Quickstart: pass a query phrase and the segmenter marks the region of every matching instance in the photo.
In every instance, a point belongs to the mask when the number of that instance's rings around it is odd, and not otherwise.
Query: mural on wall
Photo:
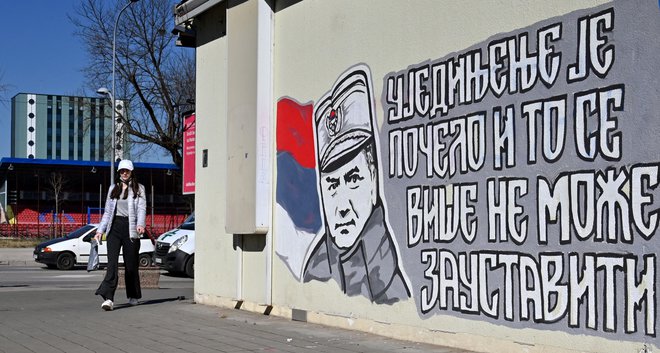
[[[660,19],[656,10],[639,8],[640,2],[618,2],[611,6],[581,11],[492,38],[466,50],[388,74],[383,79],[382,104],[386,115],[381,143],[389,149],[386,191],[394,234],[402,236],[404,265],[413,283],[413,291],[420,316],[448,314],[477,318],[512,326],[560,329],[572,332],[599,335],[625,334],[634,337],[655,337],[657,312],[657,264],[658,190],[660,160],[658,138],[660,127],[659,80],[648,73],[660,72],[658,35]]]
[[[376,126],[369,72],[364,66],[353,67],[340,76],[330,92],[313,104],[318,191],[306,196],[319,202],[322,222],[315,241],[304,244],[307,259],[297,277],[304,281],[336,279],[347,295],[365,295],[378,304],[393,302],[374,297],[369,268],[376,268],[388,278],[399,284],[395,298],[413,297],[419,316],[451,315],[521,328],[555,329],[573,333],[656,342],[658,274],[656,267],[660,244],[655,236],[658,228],[660,168],[660,59],[660,15],[652,3],[631,1],[571,13],[491,38],[459,52],[396,70],[382,77],[383,125]],[[387,251],[378,251],[378,261],[370,264],[368,251],[354,252],[355,238],[386,245]],[[384,220],[377,237],[362,233],[378,218]],[[359,264],[360,271],[341,268],[352,260]],[[375,143],[370,156],[363,146],[370,137]],[[359,132],[342,139],[342,133],[354,129]],[[278,124],[284,118],[278,110]],[[363,259],[351,259],[358,252]]]
[[[301,104],[290,98],[281,98],[277,105],[277,163],[276,214],[278,237],[276,244],[276,253],[284,262],[297,279],[301,278],[305,256],[312,242],[321,229],[321,219],[316,182],[313,123],[312,114],[313,109],[312,104]]]
[[[277,118],[278,171],[276,201],[278,238],[276,252],[297,279],[307,282],[312,280],[327,281],[333,278],[348,296],[362,295],[377,303],[392,303],[411,297],[410,286],[402,268],[399,251],[390,231],[382,196],[377,147],[378,135],[375,127],[375,103],[370,72],[366,66],[358,66],[349,70],[340,77],[331,90],[322,97],[312,109],[312,104],[301,104],[290,98],[279,99]]]
[[[393,303],[410,297],[410,290],[401,265],[399,252],[391,233],[381,196],[378,155],[376,145],[377,133],[374,127],[375,117],[374,100],[370,74],[366,66],[357,66],[340,77],[329,92],[315,103],[314,112],[318,180],[325,228],[322,235],[317,240],[305,264],[303,281],[317,280],[324,281],[332,279],[340,283],[343,291],[349,296],[362,295],[377,303]]]

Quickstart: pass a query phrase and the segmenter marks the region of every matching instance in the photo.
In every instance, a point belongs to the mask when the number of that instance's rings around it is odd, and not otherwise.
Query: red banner
[[[184,118],[183,141],[183,175],[182,179],[183,183],[182,192],[184,194],[193,194],[195,191],[195,136],[196,132],[195,121],[195,114],[193,113],[185,117]]]

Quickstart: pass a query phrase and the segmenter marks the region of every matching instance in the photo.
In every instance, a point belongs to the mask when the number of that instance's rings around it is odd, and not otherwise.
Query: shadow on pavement
[[[162,273],[161,271],[161,276],[175,278],[189,278],[185,273],[181,273],[164,271]]]
[[[168,298],[154,299],[142,301],[140,301],[138,306],[150,305],[159,304],[167,302],[169,302],[185,300],[187,298],[184,296],[176,296],[178,297]],[[124,309],[125,308],[131,308],[132,306],[127,303],[123,304],[114,306],[114,310]]]

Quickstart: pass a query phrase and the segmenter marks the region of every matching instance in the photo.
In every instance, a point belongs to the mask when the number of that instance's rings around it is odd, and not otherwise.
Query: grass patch
[[[0,238],[0,248],[32,248],[43,241],[43,239],[36,238],[34,239],[24,239],[4,238]]]

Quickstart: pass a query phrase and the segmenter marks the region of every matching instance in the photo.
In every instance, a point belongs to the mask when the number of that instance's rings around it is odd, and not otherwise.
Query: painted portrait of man
[[[344,73],[337,81],[330,92],[326,93],[314,106],[315,135],[317,159],[317,171],[324,224],[324,230],[313,246],[304,268],[303,281],[335,279],[344,291],[349,296],[362,295],[374,302],[390,304],[410,297],[410,288],[400,262],[400,256],[387,220],[385,207],[381,195],[376,143],[377,137],[374,103],[370,73],[366,66],[357,66]]]

